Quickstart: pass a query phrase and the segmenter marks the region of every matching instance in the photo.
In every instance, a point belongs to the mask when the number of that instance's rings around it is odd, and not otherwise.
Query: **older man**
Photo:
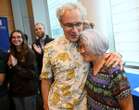
[[[83,61],[82,57],[79,52],[77,48],[77,40],[78,42],[80,32],[83,30],[83,22],[85,19],[85,15],[86,17],[85,11],[81,4],[68,3],[59,8],[57,12],[57,16],[62,28],[64,32],[64,36],[61,37],[53,41],[46,46],[44,50],[44,56],[42,72],[40,77],[41,77],[42,82],[41,87],[42,85],[42,93],[44,104],[44,109],[47,110],[87,110],[86,101],[86,93],[84,88],[86,80],[88,74],[88,70],[89,64]],[[114,59],[110,63],[108,59],[108,65],[116,61],[116,64],[121,62],[119,61],[121,61],[118,55],[114,54],[110,55],[109,53],[110,59]]]

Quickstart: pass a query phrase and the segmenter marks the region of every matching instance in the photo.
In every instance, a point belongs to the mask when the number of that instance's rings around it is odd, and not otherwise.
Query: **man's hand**
[[[35,44],[33,44],[33,47],[36,52],[40,54],[42,53],[42,51],[40,47]]]
[[[115,52],[109,52],[111,53],[107,53],[106,58],[105,66],[106,65],[108,67],[112,66],[113,67],[118,66],[116,65],[120,65],[121,70],[123,70],[124,64],[124,63],[120,54]]]

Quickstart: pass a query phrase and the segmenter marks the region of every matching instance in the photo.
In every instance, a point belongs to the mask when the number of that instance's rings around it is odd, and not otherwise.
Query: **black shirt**
[[[37,68],[39,75],[41,73],[42,65],[43,53],[43,49],[45,45],[55,39],[51,38],[47,35],[42,38],[38,39],[37,39],[32,43],[35,44],[41,48],[42,52],[41,54],[37,53],[33,47],[32,45],[32,48],[35,53],[36,57],[37,66],[38,70]]]
[[[3,96],[8,94],[8,90],[6,78],[6,58],[7,58],[5,53],[0,52],[0,74],[3,74],[5,78],[4,82],[0,81],[0,96]]]

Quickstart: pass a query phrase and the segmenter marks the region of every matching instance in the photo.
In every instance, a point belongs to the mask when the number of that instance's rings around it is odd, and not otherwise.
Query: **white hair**
[[[75,9],[79,9],[79,10],[81,14],[82,19],[85,19],[87,12],[86,14],[86,10],[81,3],[77,2],[78,3],[67,3],[63,5],[57,9],[57,17],[60,22],[61,22],[61,20],[66,11]]]
[[[82,31],[80,35],[80,39],[83,39],[93,54],[98,55],[102,55],[108,50],[109,46],[107,38],[101,33],[97,31],[94,29],[87,29],[83,31]]]

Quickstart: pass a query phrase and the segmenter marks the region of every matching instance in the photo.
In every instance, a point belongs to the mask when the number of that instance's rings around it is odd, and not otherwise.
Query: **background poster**
[[[0,51],[4,52],[8,52],[9,46],[9,36],[8,27],[7,18],[5,17],[0,17]]]

